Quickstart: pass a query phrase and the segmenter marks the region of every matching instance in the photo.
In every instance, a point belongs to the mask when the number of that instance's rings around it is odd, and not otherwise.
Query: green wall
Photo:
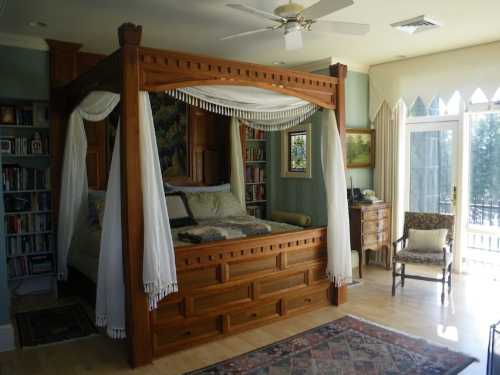
[[[305,213],[311,216],[313,220],[313,225],[326,225],[327,221],[326,212],[326,198],[321,165],[320,144],[321,140],[320,121],[320,114],[316,113],[312,118],[312,179],[304,179],[280,178],[281,157],[280,146],[280,132],[269,133],[270,142],[268,146],[269,164],[268,176],[270,176],[269,193],[269,211],[280,210]],[[348,128],[369,128],[368,107],[368,74],[349,71],[346,83],[346,124]],[[372,170],[368,168],[361,168],[348,170],[347,175],[349,185],[349,177],[352,177],[354,186],[362,188],[372,188],[373,184]],[[328,70],[323,70],[315,73],[322,74],[328,74]]]
[[[48,52],[14,47],[0,46],[0,99],[34,99],[47,100],[49,97],[49,59]],[[9,293],[7,281],[7,276],[5,246],[4,236],[5,232],[3,217],[4,210],[2,189],[0,189],[0,272],[0,326],[9,323]]]

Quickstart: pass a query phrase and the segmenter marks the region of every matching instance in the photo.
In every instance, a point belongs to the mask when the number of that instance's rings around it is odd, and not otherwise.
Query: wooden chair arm
[[[398,245],[401,241],[402,242],[406,241],[406,237],[404,236],[402,236],[402,237],[393,242],[393,255],[396,256],[398,249],[397,251]]]

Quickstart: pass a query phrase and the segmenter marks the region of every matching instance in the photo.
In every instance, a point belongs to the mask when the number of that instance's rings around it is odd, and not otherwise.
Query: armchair
[[[444,304],[446,283],[448,286],[448,294],[451,290],[452,284],[452,273],[454,222],[454,215],[427,213],[405,212],[404,233],[402,237],[393,242],[393,271],[392,296],[395,296],[397,286],[404,287],[405,279],[412,279],[437,282],[442,284],[441,302]],[[407,244],[409,229],[429,230],[436,229],[448,229],[446,243],[440,251],[427,251],[411,250],[407,248]],[[413,264],[439,266],[442,270],[442,278],[435,278],[418,275],[412,275],[406,274],[405,268],[406,264]],[[396,282],[397,276],[401,277],[400,281]],[[401,267],[397,268],[400,263]]]

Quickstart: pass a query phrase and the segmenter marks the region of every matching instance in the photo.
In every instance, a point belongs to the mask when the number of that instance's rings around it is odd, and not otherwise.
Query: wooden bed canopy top
[[[125,22],[118,30],[120,49],[106,57],[87,54],[85,73],[78,75],[77,51],[82,46],[56,41],[48,41],[51,51],[51,118],[53,139],[52,158],[53,162],[54,200],[57,203],[67,118],[76,105],[91,92],[98,90],[115,92],[121,94],[121,130],[120,135],[121,153],[122,219],[124,274],[126,297],[127,336],[130,364],[134,367],[150,363],[155,355],[153,342],[161,339],[162,326],[155,326],[155,312],[149,313],[147,298],[142,285],[143,232],[143,216],[139,144],[139,91],[162,91],[194,85],[232,85],[253,86],[301,98],[324,108],[335,109],[341,141],[345,140],[345,80],[347,73],[347,66],[340,64],[330,65],[330,76],[320,75],[190,54],[146,48],[140,46],[142,27]],[[326,281],[315,281],[314,275],[325,266],[324,256],[319,255],[309,258],[299,254],[320,254],[319,249],[326,251],[326,236],[323,228],[305,232],[291,242],[283,241],[284,236],[270,237],[268,245],[258,246],[258,239],[245,243],[253,248],[236,250],[252,259],[267,256],[265,252],[280,248],[279,267],[273,267],[272,272],[282,271],[285,276],[302,266],[307,287],[321,289],[321,293],[325,293],[318,303],[323,303],[330,294],[334,304],[345,298],[345,287],[337,289]],[[222,276],[221,282],[228,282],[227,272],[231,269],[225,254],[216,261]],[[296,303],[298,297],[283,294],[278,311],[281,316],[287,316],[287,304]],[[199,248],[180,250],[179,256],[189,254],[193,260],[186,260],[187,264],[201,257]],[[64,86],[56,85],[60,81],[57,64],[61,75],[73,80]],[[230,333],[226,320],[228,315],[224,312],[222,332]],[[74,57],[69,64],[67,57],[71,52]],[[285,260],[298,256],[296,263]],[[259,282],[256,278],[251,285],[256,288]],[[186,301],[192,301],[188,294]],[[261,272],[259,277],[267,276]]]

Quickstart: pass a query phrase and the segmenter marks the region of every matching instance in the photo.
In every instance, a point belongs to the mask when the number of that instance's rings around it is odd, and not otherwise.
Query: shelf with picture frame
[[[10,282],[46,278],[53,279],[56,272],[56,253],[55,236],[53,232],[50,160],[50,138],[49,101],[0,99],[0,155],[2,179],[0,212],[4,227],[4,235],[2,239],[5,250],[7,266],[8,278]]]

